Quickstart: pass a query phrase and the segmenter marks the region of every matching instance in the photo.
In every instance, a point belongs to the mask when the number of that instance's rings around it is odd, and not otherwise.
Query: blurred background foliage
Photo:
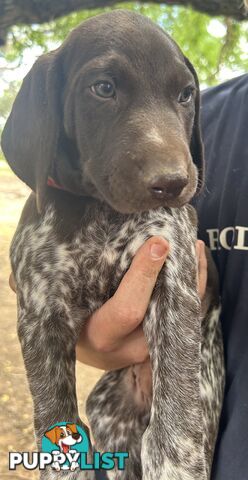
[[[195,11],[190,8],[153,4],[126,3],[107,8],[94,10],[84,10],[70,14],[51,22],[39,25],[13,27],[8,35],[7,44],[0,52],[0,133],[24,74],[22,70],[23,63],[30,63],[29,68],[39,55],[58,46],[72,29],[85,19],[104,11],[108,11],[118,8],[127,8],[147,16],[164,28],[175,39],[194,65],[198,73],[202,87],[210,86],[229,78],[238,73],[243,73],[248,70],[248,22],[238,22],[231,18],[219,17],[212,17]]]

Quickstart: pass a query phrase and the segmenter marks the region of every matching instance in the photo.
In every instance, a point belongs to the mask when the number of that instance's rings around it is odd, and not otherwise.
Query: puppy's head
[[[17,175],[37,192],[38,206],[42,208],[46,198],[47,181],[49,174],[65,189],[81,195],[91,195],[104,200],[116,210],[127,213],[150,209],[162,205],[172,207],[180,206],[189,201],[203,183],[203,156],[199,125],[199,88],[196,74],[191,64],[183,55],[174,41],[157,26],[145,17],[126,11],[114,11],[89,19],[72,32],[60,48],[42,57],[37,61],[24,81],[4,130],[2,140],[2,145],[6,158]]]

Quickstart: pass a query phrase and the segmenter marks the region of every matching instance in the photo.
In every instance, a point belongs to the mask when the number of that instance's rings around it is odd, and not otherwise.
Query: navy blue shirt
[[[203,193],[198,200],[197,207],[199,218],[199,236],[210,247],[219,271],[223,309],[221,318],[224,338],[227,378],[225,399],[212,475],[212,480],[248,480],[248,75],[244,75],[208,90],[202,96],[202,125],[206,162],[206,185]]]

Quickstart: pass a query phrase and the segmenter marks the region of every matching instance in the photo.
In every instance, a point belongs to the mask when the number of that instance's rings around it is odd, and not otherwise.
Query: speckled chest
[[[182,274],[186,274],[185,261],[188,265],[188,275],[192,274],[192,264],[195,269],[194,244],[196,237],[196,228],[192,223],[192,208],[188,206],[178,209],[167,209],[161,208],[134,215],[124,215],[113,212],[108,206],[95,204],[90,212],[86,211],[70,235],[64,234],[62,240],[58,233],[58,225],[61,230],[61,221],[54,206],[50,205],[43,216],[37,222],[24,225],[19,225],[11,246],[11,258],[12,266],[19,292],[19,303],[28,306],[35,314],[44,316],[53,310],[58,312],[63,308],[71,309],[75,307],[79,307],[89,314],[102,304],[108,298],[114,293],[122,277],[128,268],[134,255],[145,240],[154,235],[161,235],[170,241],[170,260],[173,264],[173,268]]]

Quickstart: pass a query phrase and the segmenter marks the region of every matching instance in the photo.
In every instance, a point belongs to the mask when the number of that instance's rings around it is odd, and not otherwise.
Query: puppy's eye
[[[193,91],[196,89],[192,86],[186,86],[181,92],[178,98],[178,102],[181,103],[189,103],[191,100],[193,95]]]
[[[90,88],[93,93],[98,96],[104,98],[110,98],[115,96],[115,89],[113,85],[109,82],[105,81],[102,81],[91,86]]]
[[[60,434],[61,439],[62,438],[66,437],[65,436],[65,435],[62,431]]]

